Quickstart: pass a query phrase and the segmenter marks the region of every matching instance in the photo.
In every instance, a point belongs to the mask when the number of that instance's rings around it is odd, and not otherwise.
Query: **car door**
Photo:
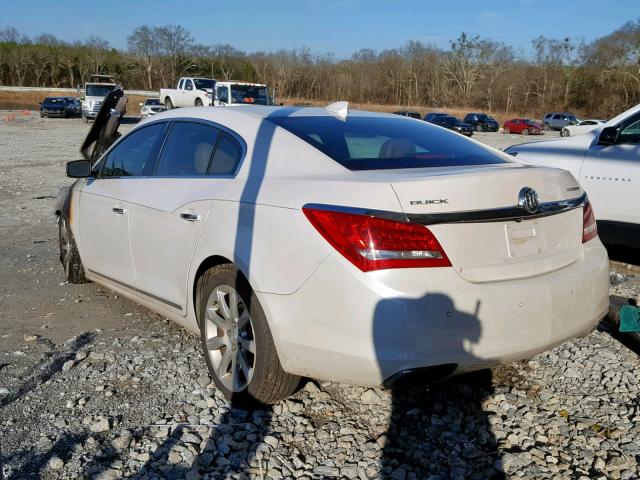
[[[184,88],[181,93],[181,104],[180,106],[184,107],[193,106],[195,101],[196,91],[194,87],[193,81],[190,79],[185,79],[184,84]]]
[[[135,282],[129,237],[129,217],[132,199],[139,184],[140,178],[146,174],[154,162],[154,152],[158,147],[165,126],[156,124],[140,128],[123,138],[108,151],[99,162],[98,172],[95,178],[88,178],[80,193],[79,210],[79,237],[82,260],[90,274],[98,275],[108,280],[131,288]]]
[[[172,125],[164,143],[154,175],[141,180],[134,197],[130,221],[130,232],[137,291],[174,313],[186,315],[189,267],[199,239],[217,194],[233,177],[239,164],[243,150],[237,139],[208,122],[186,121],[176,121]]]
[[[614,145],[599,145],[596,138],[587,151],[580,174],[580,181],[583,187],[587,192],[592,202],[595,214],[597,219],[617,222],[640,223],[640,213],[638,207],[638,185],[640,181],[640,114],[636,114],[622,123],[619,127],[619,134]]]

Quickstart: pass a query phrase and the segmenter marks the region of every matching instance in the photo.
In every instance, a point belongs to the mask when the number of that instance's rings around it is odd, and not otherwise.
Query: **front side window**
[[[640,116],[635,116],[625,122],[621,125],[621,129],[616,143],[640,143]]]
[[[206,175],[211,159],[214,148],[221,132],[213,126],[188,122],[176,122],[168,135],[162,150],[156,171],[156,176],[193,176]]]
[[[558,114],[557,114],[553,116],[553,119],[562,119],[562,116]]]
[[[166,124],[164,123],[156,123],[134,131],[121,140],[108,154],[101,172],[100,177],[114,177],[141,176],[149,174],[155,160],[157,154],[157,150]]]
[[[331,116],[284,116],[270,116],[269,121],[289,131],[350,170],[371,170],[495,164],[509,163],[505,159],[458,135],[438,129],[425,122],[416,122],[400,117],[352,116],[342,119]]]

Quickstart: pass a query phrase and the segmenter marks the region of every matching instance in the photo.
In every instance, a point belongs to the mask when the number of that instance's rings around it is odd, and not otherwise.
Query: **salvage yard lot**
[[[327,382],[305,382],[293,397],[268,409],[249,411],[231,407],[210,383],[196,336],[96,284],[66,285],[58,260],[57,231],[51,207],[59,188],[71,182],[64,175],[64,162],[80,158],[77,150],[89,127],[80,119],[41,120],[37,114],[0,114],[0,416],[0,465],[6,479],[43,478],[369,478],[416,479],[473,478],[521,478],[637,478],[640,474],[640,362],[637,355],[612,337],[606,323],[586,338],[573,341],[526,361],[454,379],[427,389],[392,391],[346,386]],[[612,295],[640,296],[640,268],[612,261]],[[545,140],[556,133],[534,138],[481,132],[473,138],[500,148],[524,141]],[[121,126],[123,133],[133,127],[129,124]]]

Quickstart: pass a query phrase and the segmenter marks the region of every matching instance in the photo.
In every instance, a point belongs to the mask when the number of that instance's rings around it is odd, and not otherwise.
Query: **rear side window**
[[[209,168],[208,173],[212,175],[233,175],[235,172],[241,160],[242,154],[242,149],[239,143],[230,135],[223,132],[218,143]]]
[[[331,116],[271,116],[268,121],[286,129],[350,170],[369,170],[493,164],[508,163],[503,158],[454,133],[441,130],[425,122],[417,122],[398,116],[359,116],[355,115],[342,119]]]
[[[221,132],[213,126],[188,122],[176,122],[168,135],[162,150],[156,171],[156,176],[191,176],[206,175],[214,148]]]
[[[102,177],[141,176],[149,174],[155,160],[161,137],[165,128],[166,124],[164,123],[157,123],[144,127],[133,132],[121,140],[108,154],[100,175]]]

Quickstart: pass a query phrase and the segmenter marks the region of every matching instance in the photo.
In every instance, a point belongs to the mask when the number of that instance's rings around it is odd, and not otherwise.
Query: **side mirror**
[[[87,160],[77,160],[66,163],[66,175],[71,178],[83,178],[91,176],[91,163]]]
[[[610,126],[612,127],[607,127],[602,130],[599,136],[597,144],[607,146],[615,144],[618,138],[619,132],[619,128],[615,126]]]

